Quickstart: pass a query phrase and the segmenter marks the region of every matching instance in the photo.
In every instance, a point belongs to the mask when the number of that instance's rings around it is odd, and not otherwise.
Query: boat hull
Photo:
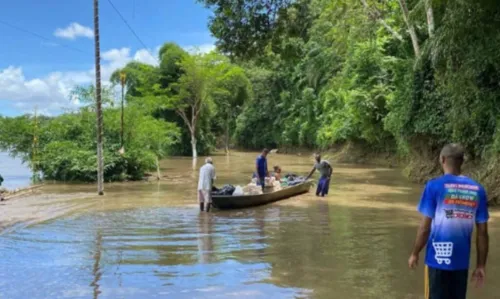
[[[215,208],[223,210],[226,209],[238,209],[262,205],[267,204],[285,199],[302,194],[309,192],[311,186],[311,182],[306,182],[293,186],[287,187],[277,191],[273,192],[256,195],[245,195],[237,196],[227,195],[223,196],[217,195],[212,196],[212,203]]]

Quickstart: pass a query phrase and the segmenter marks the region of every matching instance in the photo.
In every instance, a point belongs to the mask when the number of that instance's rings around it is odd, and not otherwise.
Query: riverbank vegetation
[[[500,152],[500,29],[500,7],[496,0],[461,1],[399,0],[376,1],[372,0],[198,0],[214,12],[209,27],[217,42],[218,52],[203,55],[188,53],[175,44],[167,43],[160,49],[158,67],[134,62],[113,74],[112,81],[118,85],[120,73],[127,73],[127,109],[133,114],[137,106],[142,118],[126,124],[133,131],[144,121],[143,133],[151,136],[164,129],[162,153],[189,155],[206,154],[217,145],[254,149],[265,147],[316,148],[328,149],[340,144],[357,144],[372,151],[391,153],[410,161],[407,173],[415,178],[425,178],[438,172],[436,156],[442,145],[451,141],[463,143],[467,147],[470,172],[500,195],[494,185],[500,178],[498,157]],[[53,160],[60,157],[50,153],[59,151],[82,157],[77,168],[94,168],[94,123],[85,123],[82,113],[50,119],[47,123],[60,123],[66,118],[75,118],[75,123],[83,123],[77,130],[87,137],[81,140],[72,135],[44,145],[46,156]],[[106,126],[109,141],[117,134],[113,121],[118,112],[108,107]],[[107,163],[126,158],[115,154],[118,149],[108,142]],[[18,141],[1,136],[3,147],[16,150]],[[125,155],[143,155],[129,144]],[[47,173],[64,173],[62,167],[46,167]],[[29,154],[29,143],[25,143],[20,153]],[[150,140],[143,140],[153,148],[156,156],[161,156]],[[123,165],[108,173],[123,173]],[[78,173],[77,178],[89,176]]]
[[[35,119],[33,115],[28,115],[12,118],[0,118],[0,148],[9,152],[21,158],[30,165],[33,170],[42,172],[45,179],[65,181],[77,181],[86,182],[95,181],[97,177],[96,137],[96,117],[92,107],[85,107],[76,112],[68,113],[55,117],[38,117],[35,133]],[[175,124],[158,120],[146,114],[133,105],[126,108],[125,112],[129,120],[125,123],[125,142],[126,150],[122,155],[119,151],[120,147],[120,109],[109,107],[104,110],[104,120],[107,128],[104,132],[105,147],[104,166],[105,181],[127,180],[134,180],[141,179],[148,170],[155,169],[158,160],[165,156],[174,143],[178,142],[179,131]],[[34,138],[37,139],[37,151],[34,151]]]
[[[500,7],[495,0],[462,1],[396,0],[379,1],[365,0],[248,0],[242,1],[204,0],[202,2],[215,12],[209,27],[217,40],[217,47],[245,67],[253,88],[255,101],[247,102],[237,120],[235,140],[247,147],[258,148],[271,145],[294,147],[318,147],[327,148],[340,143],[356,143],[374,151],[386,151],[398,154],[413,162],[407,172],[414,177],[424,178],[437,172],[437,154],[442,145],[451,141],[463,143],[467,147],[470,172],[487,184],[496,196],[500,195],[495,182],[499,182],[498,157],[500,150],[500,53],[497,49],[500,43]]]
[[[217,53],[191,54],[174,44],[168,42],[159,50],[160,65],[156,67],[134,61],[111,75],[112,84],[119,85],[125,73],[127,89],[124,111],[124,128],[121,127],[121,108],[117,107],[112,85],[103,89],[102,95],[104,106],[104,177],[106,181],[137,180],[143,178],[146,172],[158,169],[158,161],[167,155],[181,155],[192,154],[195,158],[199,150],[204,155],[214,148],[216,138],[224,136],[227,149],[239,109],[251,95],[250,84],[242,68],[231,63],[227,57]],[[70,112],[54,117],[27,115],[12,118],[0,117],[0,150],[7,151],[29,163],[34,171],[40,171],[45,179],[91,182],[96,180],[96,142],[95,91],[93,86],[76,86],[70,96],[72,100],[76,99],[83,105],[78,111]],[[124,133],[122,150],[121,129]]]

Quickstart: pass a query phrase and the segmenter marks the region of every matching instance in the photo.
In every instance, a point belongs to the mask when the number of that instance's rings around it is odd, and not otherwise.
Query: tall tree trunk
[[[428,30],[429,37],[432,37],[434,33],[435,26],[433,13],[432,2],[431,0],[424,0],[425,2],[425,6],[427,18]]]
[[[197,143],[196,137],[194,132],[191,132],[191,138],[192,152],[192,156],[193,158],[197,158],[198,154],[197,156],[197,151],[196,147]]]
[[[156,156],[156,160],[157,174],[157,180],[160,180],[161,178],[160,167],[160,163],[158,157],[159,156]]]
[[[411,23],[409,17],[409,11],[407,5],[406,0],[399,0],[400,6],[402,10],[404,20],[408,28],[409,33],[411,38],[413,47],[414,49],[415,57],[418,58],[420,57],[420,50],[418,38],[414,27]]]
[[[100,58],[100,52],[99,29],[99,19],[98,0],[94,0],[94,29],[95,51],[96,92],[96,106],[97,128],[97,168],[97,176],[98,194],[103,196],[104,192],[103,184],[104,180],[103,175],[104,170],[103,153],[103,120],[102,111],[101,88],[101,81]]]
[[[123,148],[124,144],[124,86],[122,83],[121,94],[121,123],[120,134],[120,138],[121,148]]]
[[[120,141],[120,146],[121,144],[120,150],[120,154],[124,155],[124,92],[126,81],[126,74],[122,72],[120,74],[121,94],[121,122]]]

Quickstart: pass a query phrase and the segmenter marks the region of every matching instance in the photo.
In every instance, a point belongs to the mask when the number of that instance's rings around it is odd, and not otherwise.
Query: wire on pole
[[[134,30],[126,19],[120,12],[111,0],[107,0],[112,7],[125,24],[131,32],[136,38],[139,42],[145,49],[154,60],[159,64],[159,62],[157,58],[153,55],[149,49]]]
[[[5,21],[1,20],[0,19],[0,24],[2,24],[6,26],[16,30],[30,35],[38,38],[47,42],[53,43],[53,44],[78,52],[89,55],[91,55],[91,53],[71,46],[55,42],[54,40],[46,37],[30,30],[17,26]]]

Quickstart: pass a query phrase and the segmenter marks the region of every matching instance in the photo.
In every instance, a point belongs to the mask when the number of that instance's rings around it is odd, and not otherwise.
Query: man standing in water
[[[265,183],[265,179],[269,174],[267,164],[267,156],[269,152],[270,151],[266,148],[262,151],[261,155],[258,156],[256,160],[256,172],[258,184],[260,184],[262,188],[263,192],[264,191]]]
[[[328,194],[329,188],[330,180],[333,170],[329,162],[325,160],[321,160],[321,154],[315,154],[315,163],[310,173],[305,180],[308,180],[317,169],[320,173],[320,177],[317,188],[316,192],[316,196],[320,196],[323,197]]]
[[[417,268],[420,252],[426,244],[426,299],[466,299],[468,272],[471,247],[471,236],[475,225],[477,229],[476,245],[477,249],[477,261],[476,268],[472,275],[477,287],[483,285],[485,278],[485,269],[488,252],[489,241],[487,223],[489,218],[486,193],[483,187],[472,179],[461,175],[461,169],[464,159],[464,148],[457,144],[448,144],[442,150],[440,156],[440,162],[445,175],[429,181],[424,190],[418,209],[423,216],[417,235],[414,247],[408,262],[411,269]]]
[[[200,210],[203,211],[209,212],[211,204],[211,200],[212,198],[211,194],[213,183],[216,177],[215,172],[215,168],[213,164],[212,158],[208,157],[205,161],[205,163],[200,169],[198,188],[198,197],[200,205]]]

